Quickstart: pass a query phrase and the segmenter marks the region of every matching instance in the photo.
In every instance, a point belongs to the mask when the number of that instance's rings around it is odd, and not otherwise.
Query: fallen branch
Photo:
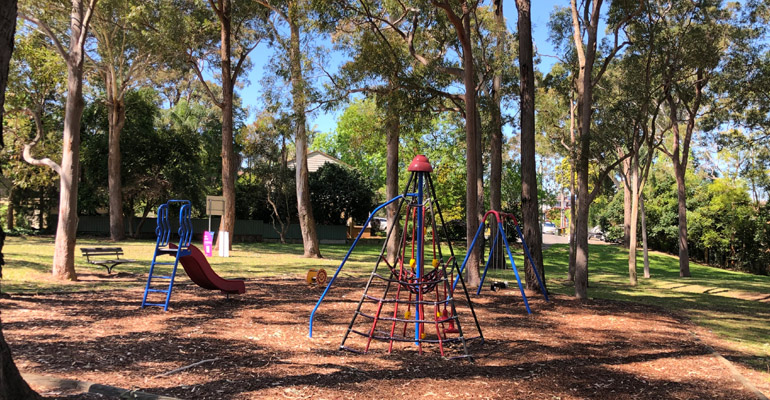
[[[202,364],[207,363],[213,362],[219,360],[219,358],[214,358],[212,359],[208,359],[204,360],[185,366],[176,369],[151,377],[151,379],[156,379],[154,378],[162,377],[174,374],[188,369]]]

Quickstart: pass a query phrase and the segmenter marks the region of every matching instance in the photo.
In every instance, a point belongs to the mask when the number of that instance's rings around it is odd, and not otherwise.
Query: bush
[[[316,171],[309,174],[310,195],[314,216],[318,224],[338,225],[345,224],[346,217],[351,217],[356,221],[365,222],[374,206],[375,193],[369,182],[356,170],[334,163],[326,163]]]

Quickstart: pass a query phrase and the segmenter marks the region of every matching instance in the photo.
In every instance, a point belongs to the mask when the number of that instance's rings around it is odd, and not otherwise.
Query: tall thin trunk
[[[531,290],[540,290],[533,268],[537,269],[542,279],[544,272],[542,253],[542,238],[539,217],[536,162],[535,157],[535,100],[533,54],[533,46],[531,32],[530,0],[517,0],[519,44],[520,87],[521,154],[522,196],[522,216],[524,232],[524,238],[528,245],[531,257],[536,265],[531,265],[529,258],[525,258],[525,265],[526,287]]]
[[[310,201],[309,176],[307,161],[307,141],[305,108],[306,110],[305,83],[302,73],[299,26],[297,20],[299,16],[297,3],[292,1],[289,5],[288,20],[290,31],[290,62],[295,132],[296,161],[295,165],[296,171],[296,183],[299,223],[303,237],[304,257],[321,257],[316,229],[316,225]]]
[[[52,274],[58,279],[77,280],[74,266],[76,231],[78,223],[77,202],[79,169],[80,131],[81,119],[85,104],[82,95],[82,90],[85,36],[88,28],[85,16],[88,12],[87,7],[81,0],[72,0],[70,40],[66,63],[67,67],[67,98],[66,98],[62,147],[62,157],[60,165],[60,190],[58,220],[54,251]]]
[[[678,208],[679,236],[679,255],[680,277],[690,277],[688,240],[687,225],[686,193],[685,172],[686,166],[675,161],[675,174],[677,185]]]
[[[576,189],[575,185],[576,147],[575,124],[575,106],[573,106],[573,101],[570,97],[570,186],[570,223],[569,246],[568,277],[569,281],[574,282],[575,272],[576,237]]]
[[[462,59],[465,108],[466,148],[466,240],[469,248],[479,226],[478,187],[479,176],[478,159],[481,150],[478,146],[477,111],[476,84],[476,78],[471,39],[471,15],[474,11],[469,8],[473,5],[465,0],[459,2],[463,13],[459,16],[447,2],[433,3],[443,10],[452,24],[459,39],[462,51]],[[479,269],[480,251],[472,251],[468,257],[466,269],[468,286],[477,287],[480,282]]]
[[[106,74],[107,99],[109,134],[108,145],[108,182],[109,204],[109,220],[111,240],[116,241],[125,239],[121,174],[120,136],[126,121],[126,112],[124,100],[120,94],[120,89],[114,71],[111,67]]]
[[[637,285],[637,259],[636,255],[637,245],[637,228],[639,208],[639,160],[638,153],[639,147],[636,142],[636,137],[634,138],[632,162],[629,169],[630,175],[628,179],[631,189],[630,197],[631,203],[631,208],[629,224],[629,261],[629,280],[631,285]]]
[[[222,80],[222,148],[221,152],[222,162],[222,187],[224,202],[224,213],[220,221],[219,230],[227,232],[229,237],[228,246],[231,250],[234,237],[235,213],[235,178],[237,171],[237,165],[233,148],[233,100],[234,86],[231,62],[232,47],[231,42],[231,28],[232,9],[230,0],[220,0],[220,11],[219,15],[221,40],[220,49],[220,61]],[[220,247],[221,236],[217,236],[216,248]]]
[[[648,253],[647,229],[646,226],[646,216],[644,204],[644,194],[640,192],[640,205],[642,237],[643,245],[644,274],[644,278],[649,278],[651,277],[650,273]]]
[[[624,199],[624,203],[623,211],[624,209],[623,228],[623,240],[622,245],[627,249],[630,245],[632,204],[631,195],[632,197],[632,192],[630,180],[631,178],[631,159],[626,159],[621,164]],[[622,156],[622,150],[619,150],[617,155]]]
[[[490,141],[490,177],[489,181],[490,207],[493,210],[501,210],[502,206],[502,191],[501,187],[502,175],[502,169],[503,125],[501,104],[502,100],[502,73],[496,70],[492,82],[492,98],[493,102],[492,119],[493,124]],[[498,0],[495,12],[496,38],[495,51],[495,58],[499,60],[503,60],[505,48],[504,43],[505,33],[507,29],[503,14],[503,0]]]
[[[14,196],[15,188],[11,187],[8,197],[8,206],[6,212],[6,229],[11,232],[14,228]]]
[[[502,99],[502,73],[496,69],[492,82],[492,129],[490,141],[490,172],[489,185],[490,209],[502,211],[502,170],[503,122],[501,105]],[[503,0],[498,0],[495,10],[496,37],[495,52],[495,57],[498,61],[503,59],[505,50],[504,42],[507,29],[503,13]],[[503,246],[497,246],[491,262],[494,269],[500,269],[505,256]],[[493,223],[490,228],[491,237],[495,237],[498,233],[498,225]]]
[[[473,238],[479,226],[478,189],[478,159],[481,149],[478,148],[478,135],[476,119],[477,100],[476,96],[474,64],[470,36],[471,31],[470,20],[470,13],[464,11],[462,19],[463,33],[459,35],[463,50],[463,61],[464,74],[463,78],[465,93],[466,141],[466,168],[467,172],[466,193],[466,200],[467,244],[469,248]],[[479,268],[480,252],[471,252],[467,265],[467,282],[470,287],[477,287],[480,283]],[[463,7],[467,8],[468,4],[463,2]]]
[[[588,242],[587,237],[589,208],[590,204],[588,191],[589,181],[588,171],[591,135],[590,128],[592,109],[593,69],[596,52],[597,36],[597,28],[602,0],[594,1],[590,21],[585,21],[587,37],[587,42],[584,47],[581,38],[576,0],[571,0],[571,5],[573,20],[573,33],[576,44],[579,48],[578,57],[580,65],[577,82],[579,147],[577,167],[578,204],[576,226],[575,284],[575,294],[578,299],[586,299],[588,283]]]
[[[574,239],[578,236],[574,229],[577,225],[577,221],[575,221],[576,215],[576,209],[575,182],[575,169],[570,165],[569,199],[569,265],[567,268],[567,279],[571,282],[575,282],[575,247],[578,242]]]
[[[385,126],[386,132],[386,144],[387,148],[386,163],[386,198],[389,200],[399,195],[398,181],[399,173],[398,160],[399,156],[400,117],[394,100],[395,94],[391,93],[391,98],[387,105]],[[387,245],[387,253],[388,261],[392,264],[396,261],[399,237],[399,229],[396,225],[398,218],[398,206],[396,201],[387,207],[387,225],[391,233]],[[395,82],[391,81],[391,87]]]

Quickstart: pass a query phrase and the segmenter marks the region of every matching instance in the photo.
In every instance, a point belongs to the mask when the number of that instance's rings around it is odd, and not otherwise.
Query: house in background
[[[348,167],[352,168],[351,166],[338,159],[323,152],[319,151],[312,151],[307,154],[308,171],[312,173],[316,171],[323,165],[327,163],[333,163],[342,165]],[[287,163],[288,168],[295,169],[295,159],[291,159]]]

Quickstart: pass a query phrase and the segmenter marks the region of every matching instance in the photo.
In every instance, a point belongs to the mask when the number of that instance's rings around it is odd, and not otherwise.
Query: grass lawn
[[[734,343],[737,350],[749,354],[746,361],[758,369],[770,371],[770,277],[723,270],[691,263],[692,278],[679,278],[678,258],[659,253],[650,253],[652,279],[642,279],[642,259],[639,251],[639,286],[633,287],[628,284],[627,250],[612,245],[591,245],[589,264],[589,297],[636,302],[654,305],[677,312]],[[2,291],[11,293],[124,289],[141,285],[153,256],[154,242],[130,240],[118,243],[111,243],[102,238],[78,238],[75,262],[81,280],[77,282],[61,282],[51,279],[50,270],[53,251],[53,239],[49,237],[8,237],[4,251],[7,264],[3,272]],[[247,243],[235,245],[229,259],[214,257],[210,259],[213,268],[224,277],[242,277],[252,279],[270,276],[293,276],[303,280],[308,268],[321,267],[331,276],[348,250],[348,245],[322,245],[323,260],[301,258],[302,246],[298,244]],[[113,270],[113,276],[122,271],[138,275],[132,279],[103,279],[107,272],[104,268],[88,264],[80,254],[80,247],[100,246],[122,246],[126,258],[137,260],[136,264],[122,264]],[[550,292],[574,295],[572,283],[566,280],[568,252],[567,245],[554,245],[544,253],[547,282]],[[359,245],[341,275],[365,276],[370,272],[381,246],[372,244]],[[486,287],[491,280],[506,280],[515,285],[515,278],[510,271],[489,271]],[[523,262],[521,254],[516,257],[517,266]],[[186,279],[182,273],[179,279]]]

